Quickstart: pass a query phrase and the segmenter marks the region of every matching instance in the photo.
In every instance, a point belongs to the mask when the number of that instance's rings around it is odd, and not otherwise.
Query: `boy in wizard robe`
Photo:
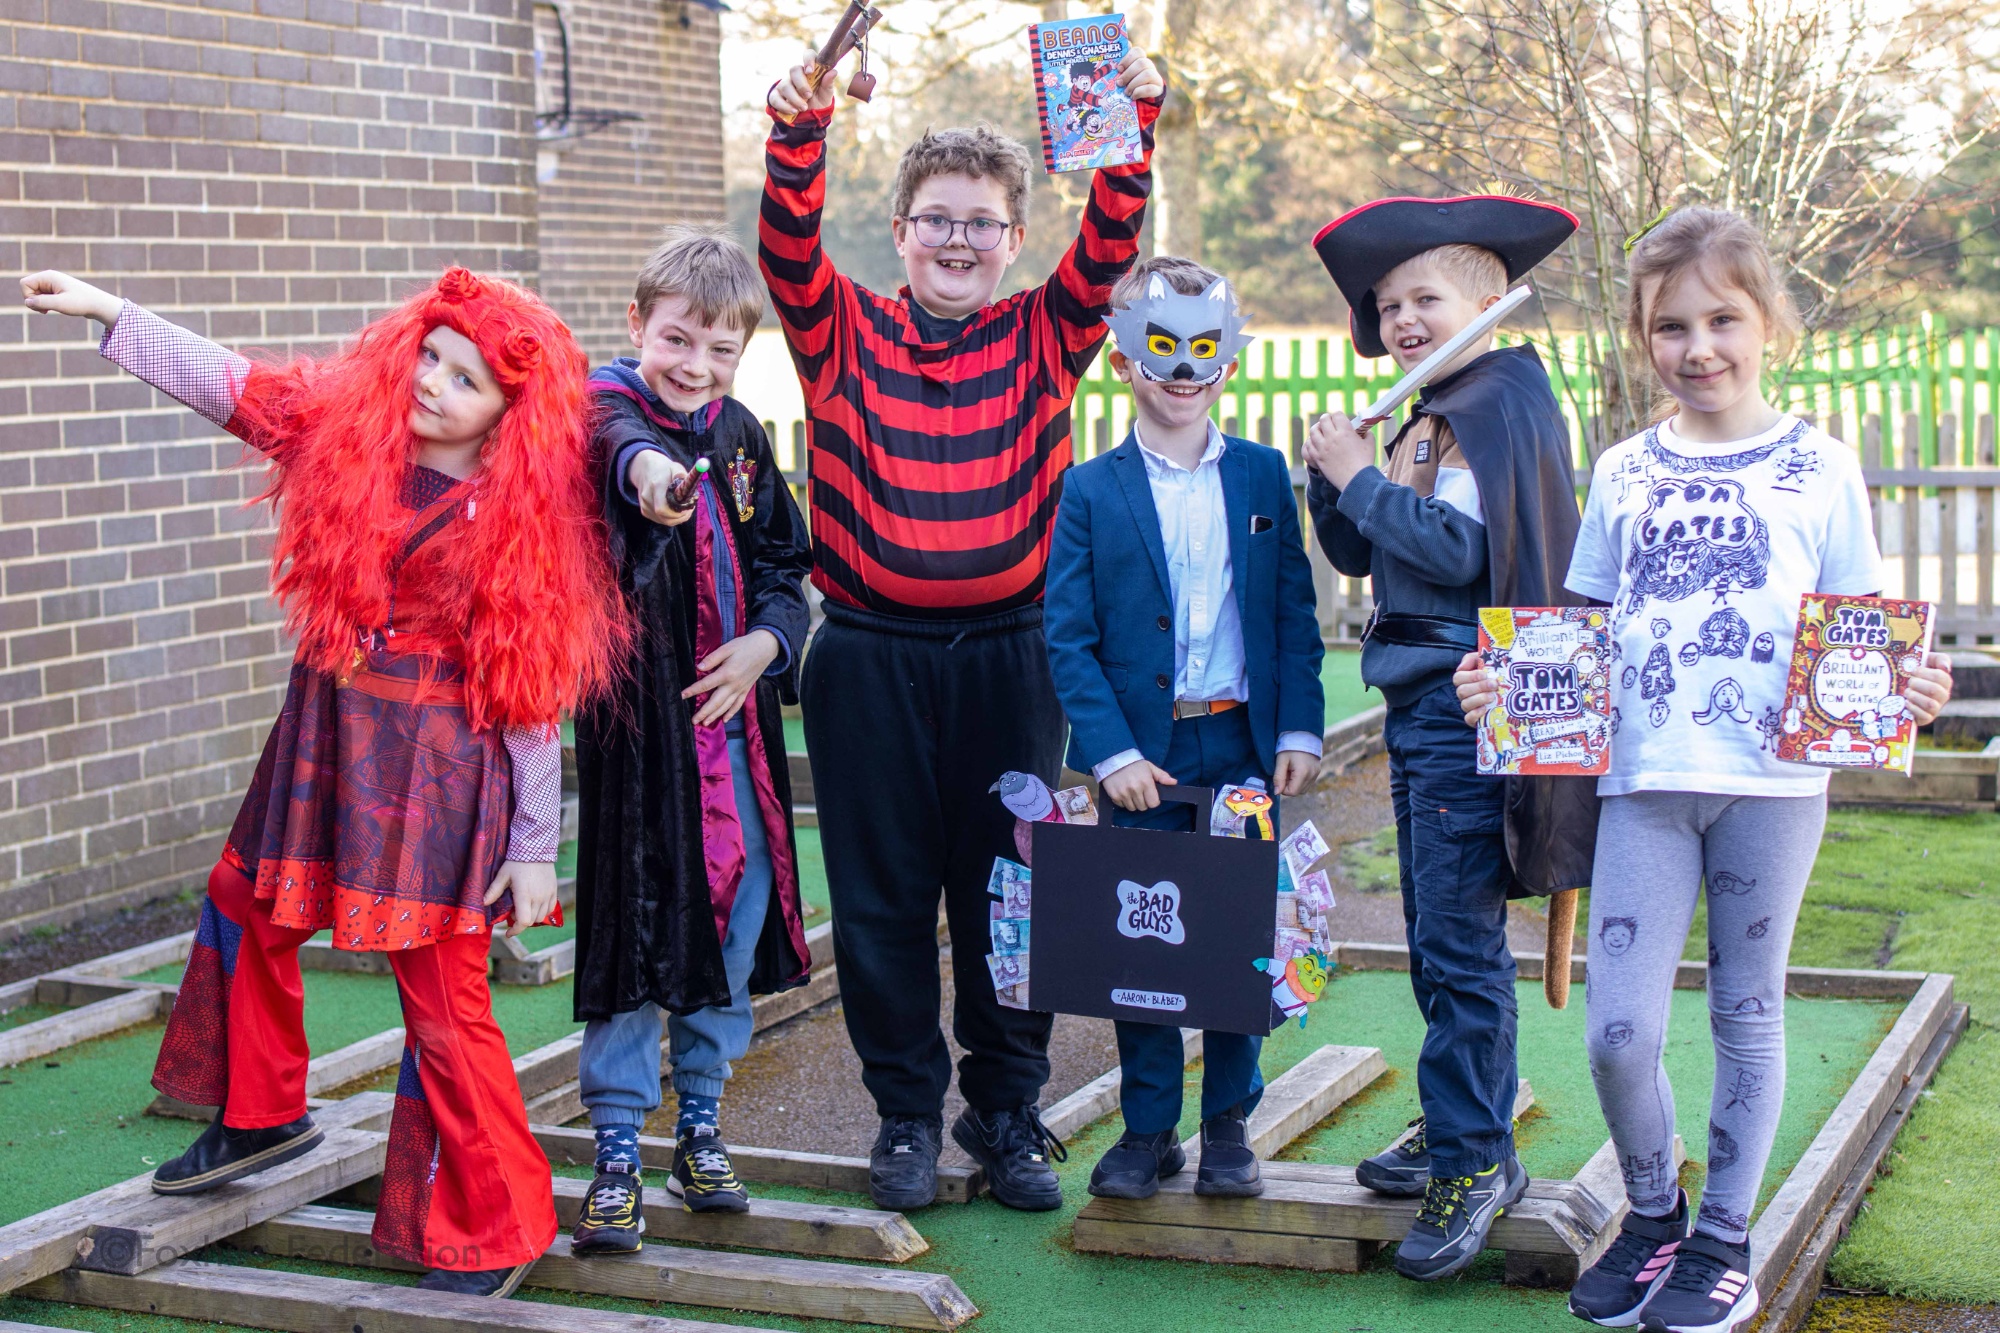
[[[1430,1281],[1462,1272],[1483,1248],[1495,1217],[1526,1190],[1511,1131],[1517,1085],[1515,967],[1507,938],[1508,899],[1579,887],[1589,880],[1597,818],[1592,783],[1560,778],[1491,779],[1476,772],[1476,736],[1464,724],[1450,677],[1462,655],[1476,645],[1479,607],[1578,604],[1562,583],[1579,524],[1569,437],[1544,368],[1532,347],[1493,348],[1490,337],[1465,350],[1425,385],[1376,467],[1374,441],[1338,412],[1321,416],[1308,435],[1308,505],[1324,550],[1343,575],[1370,575],[1375,611],[1363,639],[1362,678],[1383,692],[1411,984],[1428,1026],[1417,1068],[1422,1115],[1415,1135],[1357,1166],[1357,1181],[1380,1193],[1424,1199],[1395,1263],[1404,1276]],[[1563,209],[1509,196],[1383,200],[1359,207],[1321,229],[1314,246],[1347,301],[1355,349],[1412,370],[1570,237],[1578,221]]]
[[[802,984],[811,964],[804,941],[781,703],[796,700],[796,672],[809,619],[802,584],[811,562],[804,525],[756,415],[729,395],[742,352],[763,311],[763,287],[749,256],[732,241],[697,229],[676,229],[642,267],[627,318],[637,356],[618,359],[591,374],[604,511],[622,588],[640,633],[615,695],[576,717],[580,799],[575,1017],[587,1024],[580,1053],[580,1093],[596,1134],[596,1171],[572,1238],[577,1255],[632,1252],[641,1246],[639,1131],[660,1102],[663,1015],[678,1103],[674,1163],[666,1186],[690,1212],[744,1211],[749,1204],[719,1129],[720,1097],[753,1032],[750,997]],[[698,459],[710,467],[683,488]]]

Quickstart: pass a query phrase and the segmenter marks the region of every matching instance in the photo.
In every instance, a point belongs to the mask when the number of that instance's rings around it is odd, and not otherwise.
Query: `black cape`
[[[811,962],[804,952],[789,778],[780,705],[794,702],[809,613],[801,583],[811,567],[807,530],[758,420],[738,402],[727,397],[709,429],[693,431],[629,396],[605,391],[618,366],[592,376],[598,416],[593,441],[603,480],[603,506],[621,585],[639,626],[635,650],[615,694],[575,717],[581,814],[576,907],[575,1017],[580,1021],[627,1012],[648,1001],[679,1014],[731,1001],[711,901],[703,847],[691,704],[679,695],[695,678],[696,579],[694,521],[670,529],[651,522],[621,496],[613,469],[621,448],[639,439],[657,443],[684,466],[706,455],[735,541],[746,624],[777,629],[790,652],[787,670],[760,681],[744,708],[756,710],[773,787],[785,811],[784,841],[793,852],[789,877],[779,864],[749,986],[765,994],[803,984]],[[755,465],[752,520],[741,521],[728,497],[727,467],[740,449]]]
[[[1494,606],[1575,606],[1589,603],[1563,585],[1580,526],[1570,440],[1545,368],[1532,347],[1515,346],[1486,353],[1456,373],[1424,389],[1412,409],[1446,419],[1477,484],[1487,532],[1490,594]],[[1514,881],[1511,897],[1539,896],[1590,884],[1599,806],[1594,777],[1517,776],[1506,778],[1505,834]]]

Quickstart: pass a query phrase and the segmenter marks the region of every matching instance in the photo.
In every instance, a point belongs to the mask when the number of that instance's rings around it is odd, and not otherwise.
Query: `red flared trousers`
[[[430,1268],[477,1270],[507,1267],[541,1256],[557,1232],[548,1161],[532,1136],[503,1035],[493,1017],[487,975],[488,935],[452,935],[435,944],[388,952],[400,993],[407,1034],[372,1242],[383,1252]],[[303,986],[297,954],[312,932],[272,925],[268,904],[256,902],[251,880],[225,861],[213,870],[193,948],[152,1079],[159,1091],[197,1105],[222,1105],[225,1125],[245,1130],[286,1124],[305,1114],[309,1052],[303,1025]]]

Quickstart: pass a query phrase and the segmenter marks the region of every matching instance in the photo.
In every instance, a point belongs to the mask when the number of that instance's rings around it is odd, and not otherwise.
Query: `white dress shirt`
[[[1147,447],[1137,424],[1133,427],[1160,527],[1174,609],[1175,660],[1174,699],[1190,701],[1249,700],[1240,612],[1234,595],[1232,558],[1220,464],[1226,445],[1220,429],[1210,421],[1207,448],[1192,471]],[[1307,731],[1280,734],[1277,749],[1321,754],[1321,736]],[[1144,757],[1136,748],[1117,753],[1093,767],[1098,780]]]

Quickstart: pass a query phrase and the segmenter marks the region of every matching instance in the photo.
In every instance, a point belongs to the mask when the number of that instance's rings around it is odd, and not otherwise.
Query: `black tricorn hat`
[[[1577,217],[1562,207],[1507,195],[1477,195],[1437,199],[1404,197],[1385,198],[1359,206],[1324,226],[1314,237],[1313,246],[1350,307],[1350,332],[1358,354],[1378,358],[1389,354],[1379,335],[1380,322],[1373,287],[1396,266],[1426,251],[1452,243],[1485,247],[1502,258],[1510,283],[1534,268],[1571,236],[1580,224]]]

